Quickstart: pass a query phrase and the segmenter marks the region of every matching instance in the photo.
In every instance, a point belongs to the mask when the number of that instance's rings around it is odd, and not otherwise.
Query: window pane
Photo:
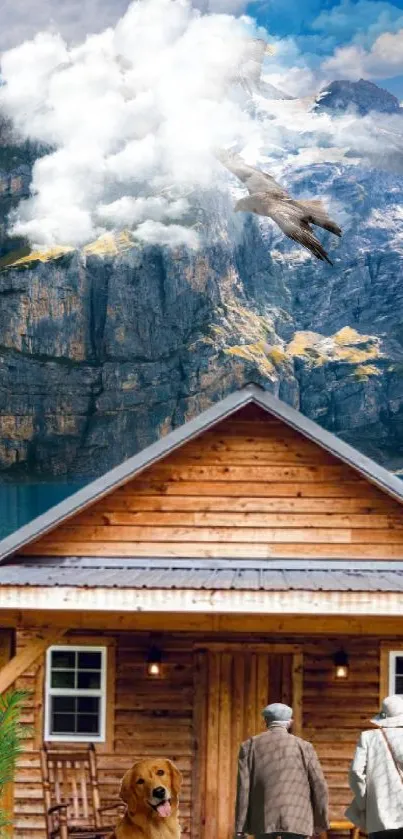
[[[403,675],[401,676],[397,675],[395,681],[395,691],[398,695],[399,694],[403,695]]]
[[[51,677],[51,688],[63,688],[74,689],[75,685],[75,675],[74,671],[53,671]]]
[[[53,713],[51,720],[51,734],[72,734],[76,733],[75,726],[75,720],[76,718],[74,714]]]
[[[98,715],[77,715],[77,733],[82,734],[99,734],[99,719]]]
[[[403,656],[397,656],[395,660],[395,669],[396,675],[403,675]]]
[[[76,710],[77,699],[74,697],[53,696],[52,699],[52,708],[53,712],[58,713],[74,713]]]
[[[79,713],[88,714],[99,714],[100,701],[99,697],[80,697],[76,699],[77,703],[77,709]]]
[[[98,693],[101,689],[104,663],[102,652],[79,650],[73,648],[68,650],[53,650],[51,656],[51,666],[48,702],[50,703],[49,714],[49,734],[56,738],[72,739],[76,737],[97,739],[101,734],[101,718],[102,700],[100,696],[81,696],[82,692]],[[57,690],[62,695],[52,695],[52,690]]]
[[[101,670],[101,652],[78,652],[78,670],[86,669]]]
[[[51,667],[61,669],[75,669],[75,651],[68,651],[56,650],[51,652]]]
[[[101,674],[96,672],[86,671],[82,671],[77,674],[77,688],[80,689],[90,690],[95,690],[100,689],[101,683]]]

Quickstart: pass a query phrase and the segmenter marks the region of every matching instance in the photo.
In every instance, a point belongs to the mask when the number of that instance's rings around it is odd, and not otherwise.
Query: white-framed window
[[[106,714],[106,688],[107,648],[99,646],[52,646],[47,650],[46,665],[45,700],[45,740],[50,741],[100,742],[105,742]]]
[[[389,651],[389,695],[396,694],[403,695],[403,648],[399,651]]]

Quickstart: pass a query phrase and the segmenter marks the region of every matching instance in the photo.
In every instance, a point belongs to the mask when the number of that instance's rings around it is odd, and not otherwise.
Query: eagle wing
[[[264,192],[277,197],[287,197],[287,193],[276,181],[273,177],[245,163],[238,154],[217,148],[215,155],[220,162],[245,185],[251,195]]]
[[[287,237],[297,242],[310,251],[318,260],[325,261],[331,265],[333,264],[329,258],[327,253],[320,242],[314,234],[307,220],[301,218],[296,210],[291,203],[287,205],[282,204],[275,208],[270,208],[269,216],[278,226]]]

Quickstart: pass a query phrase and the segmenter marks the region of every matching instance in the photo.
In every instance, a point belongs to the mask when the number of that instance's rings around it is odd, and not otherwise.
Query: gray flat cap
[[[293,715],[292,708],[284,704],[280,703],[274,703],[265,707],[262,712],[263,716],[267,722],[287,722],[291,720]]]

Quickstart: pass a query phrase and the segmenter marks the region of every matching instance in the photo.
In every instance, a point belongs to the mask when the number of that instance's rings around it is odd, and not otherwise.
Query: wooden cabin
[[[44,740],[71,749],[95,743],[102,803],[115,802],[123,772],[140,756],[168,756],[179,766],[184,778],[181,808],[184,839],[231,839],[237,755],[240,741],[262,729],[261,708],[272,700],[293,704],[296,732],[315,743],[329,783],[332,820],[342,818],[350,796],[346,774],[358,735],[388,693],[403,693],[403,482],[271,395],[252,385],[230,396],[83,489],[0,543],[0,692],[14,684],[32,691],[23,716],[30,733],[8,801],[13,803],[15,839],[46,839],[39,750]]]

